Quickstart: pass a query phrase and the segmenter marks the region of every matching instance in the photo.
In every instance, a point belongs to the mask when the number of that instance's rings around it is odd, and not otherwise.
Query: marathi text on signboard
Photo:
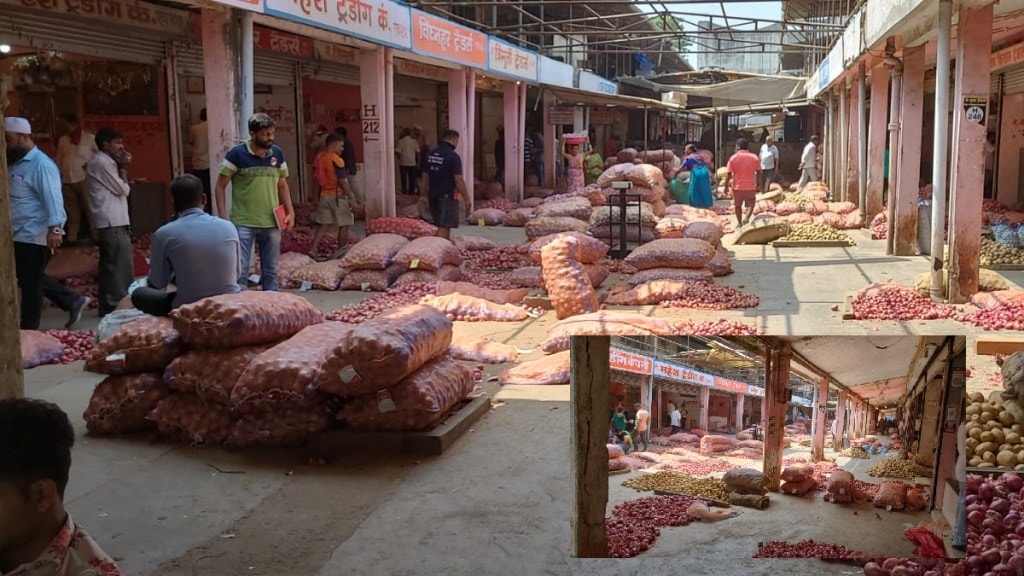
[[[648,375],[652,374],[652,360],[647,357],[613,348],[610,351],[610,367],[613,369],[631,372],[639,374]]]

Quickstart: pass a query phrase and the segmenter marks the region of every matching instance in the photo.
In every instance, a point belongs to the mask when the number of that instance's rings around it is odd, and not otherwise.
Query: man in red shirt
[[[744,138],[739,138],[736,143],[737,152],[730,158],[727,165],[728,173],[725,179],[724,186],[727,194],[731,184],[738,227],[750,221],[756,200],[757,182],[760,176],[761,168],[759,157],[748,150],[748,141]],[[743,215],[743,207],[745,203],[748,207],[745,219]]]

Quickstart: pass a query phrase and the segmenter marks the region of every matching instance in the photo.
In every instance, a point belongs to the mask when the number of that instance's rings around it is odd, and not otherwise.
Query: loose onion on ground
[[[86,359],[92,355],[93,347],[94,331],[47,330],[46,334],[58,340],[64,348],[65,353],[60,361],[63,365]]]
[[[342,307],[327,314],[327,320],[351,323],[360,323],[371,319],[400,307],[418,303],[423,296],[433,294],[435,290],[435,285],[427,283],[413,283],[394,287],[381,294],[372,296],[357,304]]]
[[[729,286],[725,286],[704,282],[690,282],[685,285],[685,291],[681,294],[682,298],[662,302],[661,306],[669,308],[683,308],[715,310],[750,308],[758,307],[759,301],[758,295],[748,294]]]

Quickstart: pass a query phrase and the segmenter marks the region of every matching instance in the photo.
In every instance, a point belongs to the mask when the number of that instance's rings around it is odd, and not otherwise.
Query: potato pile
[[[970,393],[967,409],[966,441],[968,466],[978,468],[1012,468],[1016,470],[1024,470],[1024,442],[1021,435],[1022,424],[1016,422],[1014,416],[1003,408],[1001,403],[987,400],[981,392]]]
[[[1024,249],[1016,249],[1000,244],[989,238],[983,237],[981,241],[980,254],[980,266],[1013,265],[1024,265]]]
[[[868,472],[870,476],[878,477],[899,478],[911,479],[918,476],[914,463],[906,459],[903,454],[898,454],[890,457],[869,467]]]
[[[789,234],[779,239],[781,241],[837,241],[846,242],[852,246],[857,244],[854,241],[847,233],[833,228],[825,224],[817,223],[805,223],[791,226]]]
[[[646,474],[624,481],[623,486],[639,491],[667,490],[699,497],[727,501],[729,492],[724,481],[718,478],[699,478],[686,474],[669,470],[665,470],[652,474]]]

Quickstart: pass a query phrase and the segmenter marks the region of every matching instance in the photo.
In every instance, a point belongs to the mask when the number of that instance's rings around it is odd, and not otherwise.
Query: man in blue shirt
[[[61,245],[66,214],[64,209],[60,173],[55,163],[36,147],[32,139],[30,122],[24,118],[9,117],[4,119],[4,125],[10,181],[10,199],[17,278],[21,296],[21,330],[35,330],[39,328],[44,295],[43,284],[46,265],[51,253]]]
[[[226,220],[207,214],[204,210],[206,199],[202,181],[193,175],[188,174],[175,178],[170,187],[177,218],[158,229],[154,235],[151,247],[150,270],[146,284],[135,289],[131,295],[133,306],[146,313],[157,316],[167,316],[172,309],[212,296],[240,292],[240,287],[237,281],[241,273],[241,258],[239,236],[235,226]],[[172,279],[176,286],[176,291],[165,290]]]
[[[441,143],[424,158],[424,165],[428,178],[428,199],[433,222],[438,229],[437,236],[450,240],[450,230],[459,226],[461,207],[458,199],[467,197],[467,188],[463,176],[461,159],[456,150],[460,136],[457,131],[447,130],[444,134]]]

